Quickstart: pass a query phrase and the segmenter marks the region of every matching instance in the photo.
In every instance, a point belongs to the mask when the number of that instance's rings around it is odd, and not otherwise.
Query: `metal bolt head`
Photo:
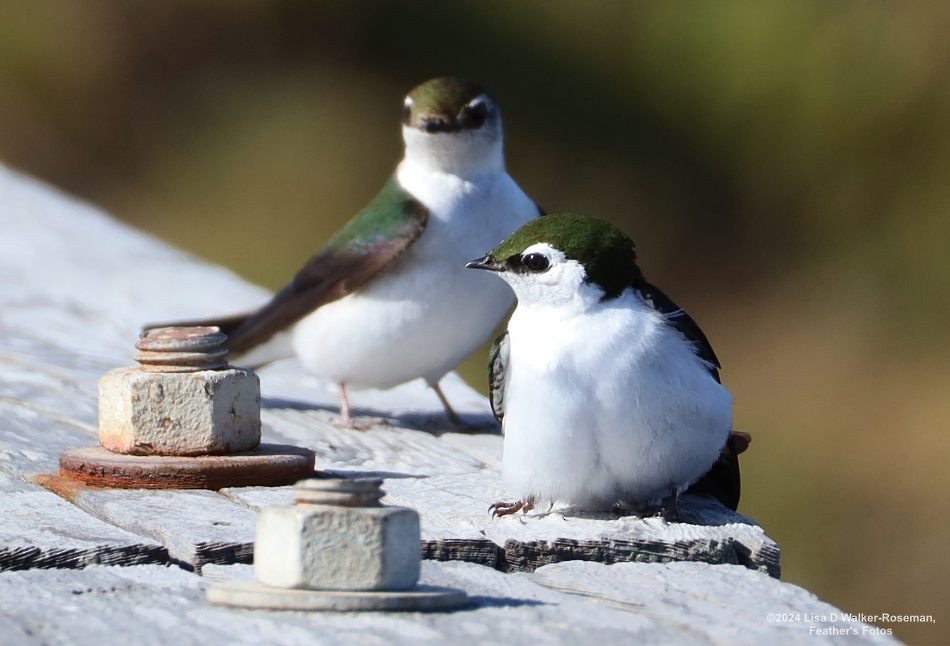
[[[322,590],[368,591],[407,590],[418,582],[420,565],[420,531],[418,514],[411,509],[380,506],[379,501],[381,480],[306,480],[298,484],[297,505],[290,507],[264,508],[258,516],[254,561],[258,582],[274,587]]]
[[[182,372],[149,371],[128,367],[111,370],[99,380],[99,435],[101,447],[113,452],[138,455],[175,455],[179,456],[220,455],[251,450],[259,445],[261,435],[259,378],[252,371],[240,368]]]

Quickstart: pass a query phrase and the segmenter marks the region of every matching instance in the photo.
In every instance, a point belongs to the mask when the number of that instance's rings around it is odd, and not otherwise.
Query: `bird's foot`
[[[678,489],[674,487],[668,497],[664,498],[661,505],[648,507],[643,510],[643,518],[662,518],[669,522],[680,522],[680,517],[678,503],[679,496]]]
[[[644,509],[642,516],[644,518],[662,518],[668,522],[679,522],[679,516],[678,511],[671,507],[663,506],[652,506]]]
[[[525,514],[534,508],[534,501],[530,499],[526,500],[520,500],[513,502],[508,502],[498,501],[489,506],[488,510],[493,518],[506,516],[521,511]]]
[[[331,424],[338,428],[363,431],[367,430],[374,426],[388,424],[388,419],[377,417],[356,417],[351,414],[351,409],[346,384],[342,382],[338,384],[340,404],[340,415],[331,420]]]

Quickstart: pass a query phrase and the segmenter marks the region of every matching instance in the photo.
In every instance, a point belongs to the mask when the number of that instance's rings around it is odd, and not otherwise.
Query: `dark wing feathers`
[[[370,204],[359,213],[318,252],[312,257],[287,286],[280,291],[261,309],[251,314],[201,321],[205,324],[219,325],[229,337],[229,350],[234,353],[243,352],[263,342],[324,304],[337,300],[358,289],[407,249],[424,231],[428,217],[428,209],[400,187],[392,177]]]
[[[506,330],[494,340],[489,353],[488,371],[489,383],[489,397],[492,410],[495,417],[501,423],[504,416],[505,377],[509,356],[509,341],[508,334]]]
[[[709,471],[687,490],[687,494],[712,496],[731,509],[736,510],[740,499],[741,483],[738,455],[746,449],[750,441],[749,434],[732,431],[718,458]],[[642,298],[659,312],[663,313],[670,324],[692,343],[698,356],[706,362],[711,375],[720,382],[719,370],[721,365],[709,341],[697,323],[658,288],[645,281],[635,286]]]
[[[428,210],[399,186],[393,177],[384,187],[374,200],[327,243],[269,303],[235,330],[229,344],[231,352],[240,352],[259,344],[305,316],[320,306],[338,299],[358,289],[412,244],[424,230],[428,217]]]
[[[735,511],[738,507],[741,490],[741,480],[738,455],[747,449],[751,441],[750,434],[738,431],[732,431],[725,444],[716,463],[714,463],[710,470],[687,490],[685,494],[694,495],[702,495],[714,497],[727,507]]]
[[[655,309],[666,316],[667,321],[685,337],[688,341],[692,342],[698,356],[708,364],[710,372],[716,380],[720,382],[719,371],[721,365],[709,341],[697,323],[690,317],[688,313],[677,305],[657,287],[644,281],[634,287],[643,299]]]
[[[741,491],[741,481],[738,454],[743,452],[748,446],[750,439],[749,434],[732,431],[721,451],[720,456],[707,473],[687,490],[687,494],[712,496],[731,509],[737,510]],[[719,382],[721,365],[710,343],[700,327],[689,315],[658,288],[644,280],[635,287],[644,300],[659,312],[665,315],[667,321],[688,340],[692,343],[697,355],[706,362],[710,374]]]

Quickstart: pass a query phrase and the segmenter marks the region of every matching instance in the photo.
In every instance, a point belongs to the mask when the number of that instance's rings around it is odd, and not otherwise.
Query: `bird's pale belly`
[[[420,376],[433,383],[463,360],[485,341],[513,303],[514,297],[509,287],[501,282],[464,269],[464,253],[451,262],[412,267],[415,263],[405,263],[402,269],[378,278],[359,292],[324,306],[295,325],[293,340],[294,350],[308,371],[329,381],[347,383],[358,387],[389,388]]]
[[[530,410],[522,410],[514,403],[506,414],[503,470],[506,488],[519,497],[531,497],[545,501],[559,501],[589,509],[608,509],[617,503],[642,504],[657,501],[671,494],[673,489],[681,491],[707,471],[718,456],[725,439],[722,432],[707,433],[690,425],[686,419],[678,419],[658,432],[641,421],[636,414],[615,415],[616,411],[601,409],[593,402],[574,408],[563,405],[571,397],[552,389],[545,395],[538,397]]]
[[[681,491],[707,471],[716,460],[731,426],[731,396],[701,369],[676,364],[695,360],[684,352],[659,352],[660,362],[596,352],[597,339],[588,340],[589,357],[568,350],[561,357],[535,335],[512,337],[511,375],[506,401],[503,473],[507,491],[514,495],[548,501],[558,501],[590,509],[608,508],[617,503],[644,504],[669,496],[673,489]],[[553,371],[543,369],[548,362],[558,365]],[[632,347],[633,338],[618,347]]]

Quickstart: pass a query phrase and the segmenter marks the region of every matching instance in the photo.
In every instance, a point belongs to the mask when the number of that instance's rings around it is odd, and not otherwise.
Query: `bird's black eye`
[[[530,253],[522,257],[522,264],[529,270],[533,272],[542,272],[548,269],[550,265],[548,258],[544,255],[540,253]]]
[[[403,111],[402,115],[403,123],[408,125],[411,120],[411,116],[412,112],[410,103],[406,103],[403,107]]]
[[[480,127],[486,120],[488,112],[488,107],[484,101],[479,101],[478,103],[466,105],[461,111],[459,116],[461,121],[466,127],[475,128]]]

